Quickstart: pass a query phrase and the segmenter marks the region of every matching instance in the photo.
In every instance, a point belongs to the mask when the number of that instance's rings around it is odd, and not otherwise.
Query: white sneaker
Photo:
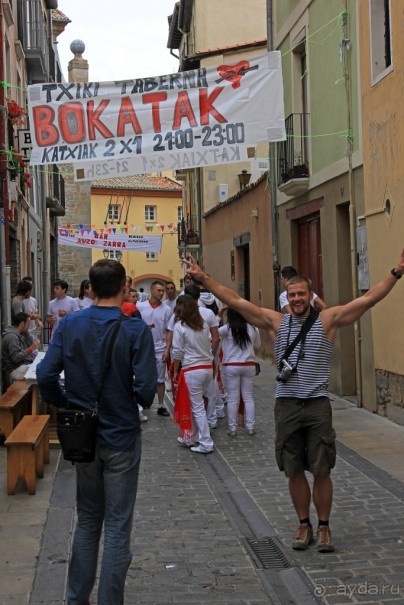
[[[148,421],[148,417],[143,414],[144,413],[139,413],[140,422],[143,423],[147,422]]]
[[[197,446],[194,446],[190,448],[191,450],[192,451],[196,453],[207,454],[212,453],[213,451],[213,449],[209,450],[202,449],[200,445]]]
[[[232,437],[236,437],[237,435],[237,431],[233,430],[228,430],[227,432],[228,436]]]

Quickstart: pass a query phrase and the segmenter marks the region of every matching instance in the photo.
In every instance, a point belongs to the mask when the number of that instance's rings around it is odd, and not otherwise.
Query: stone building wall
[[[87,228],[91,223],[91,182],[75,183],[73,179],[73,165],[69,164],[59,166],[65,180],[66,215],[59,222],[59,226],[65,226],[70,224],[75,227],[81,223]],[[79,292],[80,282],[84,279],[88,278],[88,271],[91,265],[92,259],[91,250],[67,246],[59,245],[58,250],[59,257],[58,260],[59,277],[65,279],[69,285],[68,295],[77,296]]]

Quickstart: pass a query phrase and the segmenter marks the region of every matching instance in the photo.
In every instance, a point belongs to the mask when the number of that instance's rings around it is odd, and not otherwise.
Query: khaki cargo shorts
[[[336,449],[335,445],[336,433],[332,426],[332,409],[328,397],[322,397],[303,399],[282,397],[276,399],[275,410],[275,427],[276,431],[275,448],[276,458],[279,470],[284,471],[287,477],[293,477],[307,470],[315,476],[328,476],[335,465],[336,459]]]

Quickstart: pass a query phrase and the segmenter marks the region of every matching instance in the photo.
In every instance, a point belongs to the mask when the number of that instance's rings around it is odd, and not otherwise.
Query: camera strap
[[[300,359],[305,341],[307,335],[310,330],[314,324],[319,314],[313,307],[310,307],[310,313],[309,315],[303,324],[298,334],[294,339],[287,347],[282,358],[287,360],[290,355],[293,351],[299,342],[302,342],[301,351],[300,349],[298,360]],[[288,342],[289,340],[292,325],[293,317],[294,316],[290,315],[289,319],[289,323]]]

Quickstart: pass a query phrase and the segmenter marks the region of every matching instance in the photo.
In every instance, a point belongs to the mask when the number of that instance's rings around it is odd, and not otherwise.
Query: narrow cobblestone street
[[[158,416],[153,408],[148,411],[149,420],[143,430],[143,459],[133,535],[134,556],[128,575],[125,602],[129,604],[158,605],[181,603],[188,605],[301,604],[404,603],[404,472],[397,462],[404,454],[404,427],[355,407],[345,399],[333,399],[334,418],[339,440],[337,464],[334,473],[335,498],[331,523],[336,549],[332,554],[318,554],[314,545],[304,552],[291,551],[290,543],[297,524],[290,500],[285,477],[277,470],[273,453],[274,370],[269,362],[261,362],[262,373],[256,380],[257,435],[249,438],[242,428],[233,440],[226,435],[226,420],[221,420],[213,436],[217,450],[209,456],[201,456],[177,445],[175,427],[170,420]],[[74,521],[74,468],[62,460],[57,468],[59,449],[51,450],[51,464],[38,484],[37,496],[29,496],[20,488],[15,496],[7,496],[5,471],[0,476],[1,538],[1,560],[4,572],[0,581],[0,605],[55,605],[63,602],[70,538]],[[5,453],[2,447],[1,456],[5,469]]]

